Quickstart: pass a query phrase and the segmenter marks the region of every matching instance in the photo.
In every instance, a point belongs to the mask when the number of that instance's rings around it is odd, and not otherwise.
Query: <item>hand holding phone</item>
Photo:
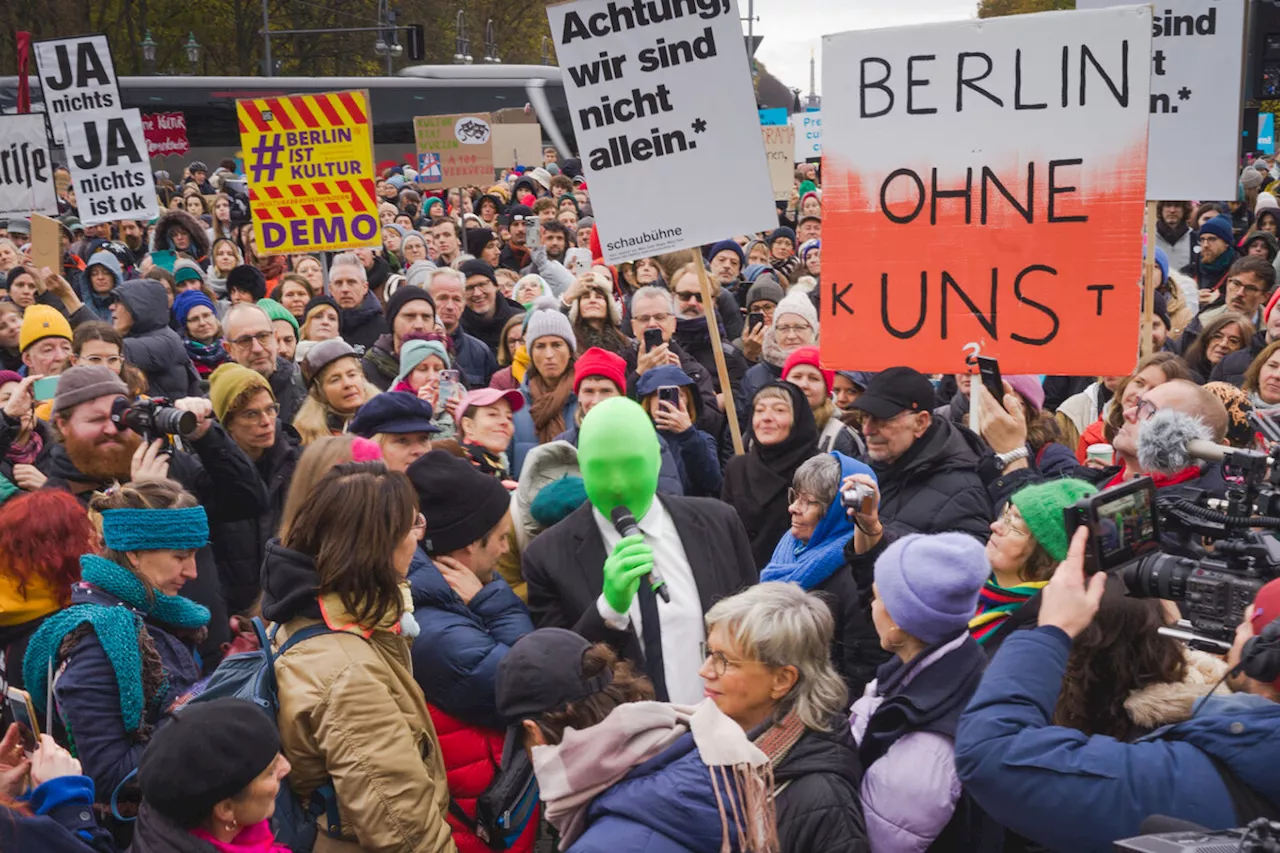
[[[440,370],[437,400],[439,407],[443,407],[452,399],[460,394],[460,371],[453,369]]]
[[[976,359],[982,383],[997,403],[1004,409],[1003,401],[1005,393],[1004,386],[997,359],[984,356],[977,356]]]
[[[747,326],[748,330],[753,330],[760,326],[764,326],[765,318],[763,312],[749,312],[747,320]]]

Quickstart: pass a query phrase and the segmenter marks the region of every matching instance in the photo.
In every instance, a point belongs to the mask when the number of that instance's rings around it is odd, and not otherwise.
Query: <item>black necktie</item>
[[[665,702],[669,701],[665,678],[664,662],[662,648],[660,620],[657,601],[657,597],[651,587],[649,576],[641,578],[638,594],[642,623],[642,636],[645,659],[645,671],[654,685],[657,701]]]

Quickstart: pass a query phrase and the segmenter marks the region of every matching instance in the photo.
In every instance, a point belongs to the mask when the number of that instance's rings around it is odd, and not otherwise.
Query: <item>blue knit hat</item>
[[[1227,216],[1220,214],[1205,222],[1199,229],[1200,234],[1210,234],[1218,237],[1230,245],[1233,244],[1233,232],[1232,221]]]
[[[716,243],[711,247],[707,256],[707,260],[711,261],[719,254],[726,251],[733,252],[737,257],[741,266],[746,266],[746,257],[742,249],[735,240],[727,239]]]
[[[194,308],[202,305],[207,307],[217,316],[217,307],[209,297],[200,290],[186,290],[178,293],[174,299],[172,310],[181,330],[185,332],[187,316]]]
[[[1155,250],[1155,264],[1161,271],[1161,282],[1166,281],[1169,276],[1169,260],[1167,255],[1162,248],[1158,247]]]
[[[441,359],[446,370],[451,368],[451,362],[443,342],[432,340],[421,340],[415,339],[405,342],[402,346],[400,356],[400,370],[393,384],[397,384],[407,378],[419,364],[429,356],[435,355]]]
[[[876,561],[874,571],[876,593],[893,622],[903,631],[929,645],[950,639],[966,629],[976,610],[979,594],[992,571],[982,543],[967,534],[950,532],[931,535],[912,534],[891,543]]]
[[[786,238],[790,240],[794,246],[797,240],[795,231],[791,228],[787,226],[781,226],[773,231],[766,240],[766,244],[771,247],[774,242],[780,238]]]

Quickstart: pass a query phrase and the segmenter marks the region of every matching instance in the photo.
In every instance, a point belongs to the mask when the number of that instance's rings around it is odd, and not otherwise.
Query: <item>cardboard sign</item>
[[[25,217],[34,212],[57,213],[57,206],[51,158],[48,149],[46,121],[42,113],[0,117],[0,218]]]
[[[1246,0],[1162,0],[1154,8],[1150,90],[1150,127],[1148,157],[1147,198],[1153,200],[1236,199],[1239,174],[1238,152],[1241,137],[1242,67]],[[1078,9],[1095,9],[1130,4],[1128,0],[1077,0]]]
[[[774,201],[788,200],[795,185],[794,175],[795,169],[793,154],[795,147],[795,131],[793,127],[782,125],[761,127],[767,157]]]
[[[414,126],[418,163],[418,182],[434,188],[455,188],[475,185],[486,186],[494,181],[494,126],[488,113],[465,114],[415,117]]]
[[[736,0],[707,3],[634,4],[623,0],[580,0],[547,8],[575,134],[589,187],[606,262],[613,264],[716,241],[726,236],[772,229],[777,223],[752,82]],[[709,175],[733,175],[717,186],[714,208],[672,203],[673,197],[703,183]]]
[[[67,145],[63,126],[68,120],[119,114],[123,108],[107,36],[98,34],[62,39],[51,39],[34,42],[33,49],[46,112],[49,116],[51,129],[58,145]]]
[[[802,162],[822,158],[822,114],[820,110],[811,112],[799,113],[791,116],[789,122],[795,130],[795,162]]]
[[[142,120],[149,156],[154,157],[185,154],[190,150],[185,115],[181,112],[168,112],[166,113],[143,114]]]
[[[67,146],[80,220],[85,226],[124,219],[152,219],[159,215],[158,203],[139,110],[130,109],[115,115],[66,122]]]
[[[515,165],[532,164],[540,163],[542,154],[542,133],[540,124],[534,123],[508,124],[496,123],[492,125],[492,146],[495,164],[499,168],[509,168]]]
[[[1116,375],[1128,373],[1137,362],[1149,82],[1150,6],[1088,12],[1057,12],[825,36],[824,79],[847,81],[824,96],[824,221],[821,336],[822,360],[826,368],[876,370],[904,364],[926,373],[964,373],[974,355],[997,357],[1004,374]]]
[[[46,267],[59,275],[62,271],[61,225],[58,220],[39,214],[32,214],[31,219],[31,252],[32,263],[37,273]]]
[[[380,226],[377,211],[369,105],[366,91],[342,92],[242,100],[236,101],[254,228],[259,252],[266,254],[313,252],[381,245]]]

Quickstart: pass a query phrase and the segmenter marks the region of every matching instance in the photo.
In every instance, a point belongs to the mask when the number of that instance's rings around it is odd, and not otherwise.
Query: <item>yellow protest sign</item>
[[[475,185],[484,186],[492,183],[495,177],[491,116],[487,113],[414,117],[415,138],[419,164],[417,182],[442,189]]]
[[[264,254],[323,251],[380,245],[380,226],[377,211],[369,104],[366,91],[343,92],[238,100],[237,111],[258,252]]]

